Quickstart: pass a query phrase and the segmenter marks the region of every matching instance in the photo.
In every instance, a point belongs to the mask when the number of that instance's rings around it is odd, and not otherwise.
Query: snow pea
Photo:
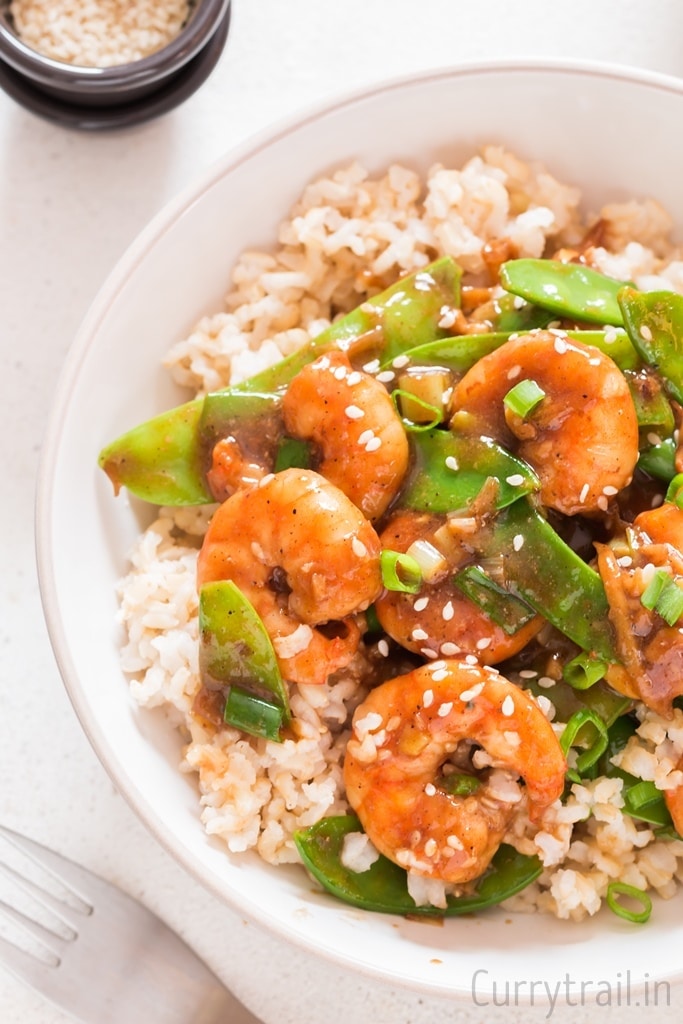
[[[348,833],[363,831],[360,822],[353,814],[325,818],[313,826],[295,834],[294,839],[304,865],[328,892],[347,903],[371,911],[413,916],[438,917],[455,916],[478,911],[497,905],[529,885],[540,875],[542,869],[539,859],[521,854],[508,845],[501,845],[488,869],[476,883],[472,893],[458,897],[448,896],[446,909],[429,906],[417,906],[408,892],[406,871],[382,856],[363,873],[351,871],[342,864],[341,857],[344,839]]]
[[[628,334],[634,346],[645,363],[657,370],[662,377],[664,388],[678,403],[683,403],[683,296],[671,291],[640,292],[633,288],[625,287],[619,292],[618,299]]]
[[[540,486],[537,476],[528,464],[516,458],[489,438],[468,437],[448,430],[435,428],[411,436],[410,440],[416,468],[399,502],[402,506],[418,510],[439,513],[465,511],[489,478],[494,477],[499,482],[495,508],[502,508]]]
[[[203,584],[199,596],[199,666],[202,683],[212,689],[229,687],[224,718],[227,722],[255,735],[278,740],[281,726],[289,720],[289,706],[287,690],[281,675],[272,643],[260,617],[242,592],[229,579]]]
[[[453,579],[454,584],[495,623],[500,626],[507,635],[514,635],[536,615],[535,611],[518,597],[496,583],[480,566],[472,565],[457,572]]]
[[[582,264],[566,263],[555,260],[525,258],[508,261],[501,266],[500,279],[502,286],[508,291],[560,316],[586,322],[623,326],[622,312],[617,297],[626,282],[618,281]]]
[[[609,662],[617,661],[613,633],[608,617],[609,606],[600,576],[575,553],[525,498],[504,508],[477,538],[476,544],[480,554],[497,562],[504,586],[530,605],[581,648]]]
[[[648,432],[653,431],[662,437],[671,436],[675,428],[675,419],[672,407],[664,392],[664,385],[659,377],[648,370],[642,370],[638,372],[628,370],[623,372],[632,396],[639,428]]]
[[[676,472],[675,460],[677,444],[672,437],[664,439],[661,443],[647,446],[640,453],[637,465],[639,469],[650,476],[663,481],[668,482],[675,476]]]
[[[236,414],[248,416],[249,402],[239,403],[237,395],[258,394],[263,398],[279,396],[296,374],[325,350],[340,349],[365,358],[380,358],[390,361],[409,347],[426,343],[449,333],[440,324],[445,310],[459,304],[461,269],[450,257],[443,257],[416,273],[402,279],[333,323],[306,346],[249,379],[222,392],[236,401]],[[199,430],[204,412],[204,398],[199,398],[157,416],[131,429],[102,449],[97,462],[112,481],[116,493],[124,486],[132,493],[146,501],[161,505],[193,505],[213,501],[205,476],[206,456]]]
[[[619,768],[612,763],[612,758],[622,750],[635,732],[638,723],[628,714],[616,719],[609,729],[607,747],[597,766],[597,773],[611,778],[619,778],[623,780],[624,811],[632,817],[644,821],[657,827],[669,830],[676,836],[674,826],[662,792],[650,780],[643,780]]]

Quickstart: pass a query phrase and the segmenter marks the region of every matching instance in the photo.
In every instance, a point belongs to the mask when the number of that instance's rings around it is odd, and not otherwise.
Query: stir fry
[[[295,836],[302,862],[327,890],[353,905],[394,913],[456,915],[499,903],[539,877],[541,862],[506,845],[505,837],[519,815],[533,823],[575,783],[602,777],[622,779],[625,812],[667,836],[683,832],[683,788],[662,790],[621,770],[615,762],[638,724],[634,711],[640,704],[667,718],[683,693],[683,458],[678,431],[683,400],[683,295],[642,291],[597,272],[579,248],[548,259],[508,259],[490,267],[490,280],[469,281],[449,256],[398,282],[335,322],[303,348],[243,383],[205,395],[135,428],[102,450],[99,463],[114,484],[160,506],[216,504],[197,560],[201,688],[193,710],[208,723],[276,743],[292,731],[291,687],[323,684],[365,651],[366,695],[356,707],[342,770],[350,814],[326,818]],[[617,913],[643,921],[651,909],[647,894],[615,882],[607,898]],[[435,884],[431,897],[417,906],[406,885],[406,872]],[[639,899],[641,911],[623,910],[622,895]]]

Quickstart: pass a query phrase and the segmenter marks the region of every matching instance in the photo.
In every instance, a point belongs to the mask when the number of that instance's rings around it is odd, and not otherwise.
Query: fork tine
[[[70,928],[70,935],[61,935],[20,911],[3,900],[0,900],[0,912],[7,918],[17,923],[29,934],[38,940],[56,959],[55,966],[59,961],[59,957],[53,950],[53,946],[56,944],[72,941],[77,937],[77,932]]]
[[[72,939],[77,933],[77,923],[75,916],[87,916],[91,911],[89,904],[83,909],[73,906],[51,893],[4,862],[0,861],[0,871],[6,876],[10,878],[42,906],[50,911],[70,929]],[[48,873],[59,881],[63,880],[49,869]],[[42,862],[31,856],[32,861],[42,866]],[[55,937],[59,937],[58,933],[53,933]]]
[[[58,853],[0,824],[0,835],[18,850],[40,867],[47,871],[54,879],[67,887],[82,902],[87,913],[92,912],[92,902],[86,894],[93,876],[90,872]]]
[[[20,980],[41,990],[41,981],[47,970],[55,969],[59,964],[59,958],[53,954],[50,960],[39,958],[25,951],[7,939],[0,937],[0,961]]]

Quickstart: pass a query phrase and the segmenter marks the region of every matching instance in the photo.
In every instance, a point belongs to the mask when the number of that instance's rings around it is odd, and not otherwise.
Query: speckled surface
[[[514,992],[500,994],[499,1005],[449,1004],[358,978],[285,945],[218,904],[159,847],[116,792],[79,726],[58,676],[42,618],[33,549],[33,497],[44,419],[66,350],[97,289],[128,244],[158,209],[226,150],[268,124],[316,101],[391,75],[473,59],[531,55],[610,60],[677,74],[682,73],[683,7],[674,0],[552,0],[429,0],[421,5],[402,0],[350,0],[335,5],[307,0],[233,0],[233,20],[227,47],[210,79],[180,108],[156,121],[110,134],[81,133],[51,125],[0,93],[0,356],[2,386],[0,456],[4,477],[0,517],[0,764],[2,821],[71,855],[137,895],[177,928],[266,1023],[438,1024],[501,1020],[633,1021],[640,1019],[679,1020],[683,992],[660,993],[659,1006],[638,1006],[624,991],[604,1007],[570,989],[570,1007],[561,1008],[539,992],[534,1009],[516,1006]],[[62,1024],[68,1019],[0,970],[0,1018],[4,1024]]]

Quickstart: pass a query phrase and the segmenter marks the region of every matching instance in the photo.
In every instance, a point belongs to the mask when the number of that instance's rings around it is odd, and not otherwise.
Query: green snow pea
[[[494,301],[497,311],[493,324],[496,330],[509,333],[525,333],[532,330],[545,328],[555,318],[553,313],[536,305],[523,301],[520,297],[506,292]]]
[[[447,331],[438,325],[445,309],[459,304],[461,269],[450,257],[444,257],[420,271],[401,280],[333,323],[305,347],[247,380],[223,391],[235,399],[238,412],[247,416],[248,402],[241,403],[234,396],[258,393],[263,397],[278,396],[300,370],[325,350],[336,349],[390,361],[409,347],[425,343],[446,335]],[[199,434],[205,399],[199,398],[157,416],[133,428],[103,448],[97,462],[110,478],[117,493],[123,487],[144,500],[161,505],[192,505],[213,501],[205,476],[207,464],[203,438]]]
[[[675,427],[675,420],[673,410],[664,392],[664,387],[660,378],[651,372],[646,370],[635,372],[627,370],[623,372],[633,400],[639,428],[646,431],[653,431],[662,437],[672,435]]]
[[[657,479],[668,482],[676,475],[675,457],[677,445],[673,439],[669,437],[657,444],[646,447],[640,453],[637,465],[638,469]]]
[[[658,371],[662,377],[665,389],[678,403],[683,403],[683,296],[674,292],[662,291],[644,293],[630,287],[624,287],[619,293],[619,303],[630,339],[644,362]]]
[[[499,482],[495,508],[502,508],[539,487],[539,480],[529,465],[511,455],[491,439],[465,436],[446,430],[435,428],[411,436],[411,444],[416,467],[412,477],[400,499],[401,506],[437,513],[464,511],[479,492],[488,479],[494,476]]]
[[[487,870],[476,883],[472,893],[458,897],[449,896],[447,907],[442,909],[431,906],[417,906],[408,892],[406,871],[382,856],[363,873],[351,871],[342,864],[341,857],[344,839],[348,833],[362,831],[360,823],[353,814],[325,818],[313,826],[295,834],[294,839],[304,865],[328,892],[345,902],[366,910],[412,916],[441,917],[455,916],[479,911],[499,904],[527,886],[539,876],[542,867],[538,858],[522,855],[506,844],[500,847]]]
[[[526,258],[508,261],[500,267],[500,280],[504,289],[560,316],[586,322],[623,326],[622,312],[617,297],[625,282],[615,280],[589,267],[579,264],[564,263],[554,260]]]
[[[514,635],[536,615],[536,611],[518,597],[499,585],[478,565],[471,565],[457,572],[453,579],[454,584],[495,623],[500,626],[507,635]]]
[[[638,723],[628,714],[616,719],[609,727],[607,747],[597,766],[597,773],[612,778],[621,778],[623,782],[624,811],[631,816],[649,823],[659,828],[670,830],[675,835],[673,823],[662,792],[650,780],[643,780],[619,768],[612,763],[612,758],[622,750],[635,732]]]
[[[496,563],[504,586],[530,605],[581,648],[609,662],[617,661],[612,630],[608,617],[608,603],[600,576],[571,549],[544,518],[524,499],[513,503],[501,511],[476,540],[480,554]]]
[[[289,720],[289,707],[287,691],[283,682],[271,640],[260,618],[251,604],[231,580],[208,582],[201,587],[199,598],[199,664],[201,681],[211,689],[228,687],[224,720],[248,732],[271,739],[280,739],[280,727]]]

